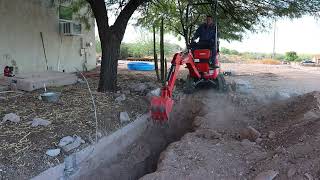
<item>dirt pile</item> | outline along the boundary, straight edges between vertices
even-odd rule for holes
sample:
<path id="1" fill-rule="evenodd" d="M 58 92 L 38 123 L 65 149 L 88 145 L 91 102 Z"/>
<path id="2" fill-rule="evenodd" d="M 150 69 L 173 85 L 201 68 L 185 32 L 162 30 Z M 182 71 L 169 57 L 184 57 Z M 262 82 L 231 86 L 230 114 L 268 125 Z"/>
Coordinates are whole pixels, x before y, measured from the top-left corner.
<path id="1" fill-rule="evenodd" d="M 255 111 L 247 114 L 254 119 L 257 124 L 259 131 L 266 132 L 270 135 L 270 130 L 276 134 L 272 139 L 281 138 L 277 140 L 268 141 L 269 148 L 274 148 L 281 143 L 285 142 L 286 144 L 290 144 L 290 141 L 294 141 L 295 138 L 301 136 L 306 133 L 312 134 L 316 133 L 315 128 L 315 124 L 319 120 L 320 116 L 320 92 L 313 92 L 299 96 L 293 97 L 289 99 L 282 101 L 275 102 L 270 104 L 261 106 L 253 110 Z M 265 136 L 269 136 L 266 133 Z"/>
<path id="2" fill-rule="evenodd" d="M 208 105 L 207 114 L 196 118 L 193 124 L 195 129 L 194 132 L 186 134 L 181 140 L 172 144 L 161 154 L 156 172 L 143 177 L 142 180 L 157 179 L 253 179 L 265 176 L 270 179 L 307 179 L 320 177 L 320 92 L 314 92 L 290 98 L 289 99 L 261 105 L 249 110 L 245 107 L 240 107 L 230 97 L 226 97 L 209 94 L 205 94 L 204 103 Z M 253 142 L 246 139 L 239 140 L 236 135 L 244 129 L 249 127 L 258 130 L 260 136 L 259 141 Z"/>
<path id="3" fill-rule="evenodd" d="M 263 134 L 263 140 L 260 145 L 266 149 L 273 156 L 255 164 L 257 172 L 272 168 L 278 170 L 280 179 L 286 179 L 290 177 L 292 179 L 308 179 L 307 176 L 320 177 L 320 96 L 320 92 L 314 92 L 291 98 L 287 100 L 276 102 L 266 106 L 260 106 L 252 116 L 255 116 L 259 131 Z"/>

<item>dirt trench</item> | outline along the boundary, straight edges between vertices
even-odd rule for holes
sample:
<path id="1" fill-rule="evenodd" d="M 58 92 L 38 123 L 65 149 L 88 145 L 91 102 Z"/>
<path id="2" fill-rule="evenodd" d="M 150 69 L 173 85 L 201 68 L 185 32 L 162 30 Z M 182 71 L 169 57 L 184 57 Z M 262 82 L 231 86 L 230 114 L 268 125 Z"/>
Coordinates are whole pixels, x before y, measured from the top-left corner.
<path id="1" fill-rule="evenodd" d="M 192 125 L 195 117 L 203 113 L 202 110 L 203 103 L 199 94 L 195 94 L 191 96 L 185 96 L 175 103 L 175 107 L 168 124 L 159 124 L 155 123 L 150 120 L 144 135 L 132 144 L 124 151 L 122 152 L 111 162 L 102 163 L 99 167 L 89 173 L 83 174 L 75 179 L 88 179 L 129 180 L 138 179 L 149 173 L 156 171 L 159 157 L 161 152 L 165 150 L 170 143 L 180 140 L 181 137 L 188 132 L 194 131 Z"/>
<path id="2" fill-rule="evenodd" d="M 79 179 L 141 179 L 141 180 L 184 179 L 255 179 L 262 173 L 270 172 L 275 173 L 275 180 L 282 179 L 305 179 L 311 175 L 316 178 L 320 177 L 319 158 L 320 140 L 320 95 L 318 91 L 266 104 L 260 104 L 250 96 L 242 96 L 238 94 L 219 94 L 210 92 L 200 91 L 198 93 L 187 97 L 178 103 L 167 127 L 149 123 L 144 135 L 131 145 L 112 162 L 103 164 L 89 174 L 83 175 Z M 253 140 L 249 138 L 238 139 L 238 134 L 252 126 L 261 133 L 260 138 Z M 270 137 L 270 132 L 275 133 L 274 137 Z"/>

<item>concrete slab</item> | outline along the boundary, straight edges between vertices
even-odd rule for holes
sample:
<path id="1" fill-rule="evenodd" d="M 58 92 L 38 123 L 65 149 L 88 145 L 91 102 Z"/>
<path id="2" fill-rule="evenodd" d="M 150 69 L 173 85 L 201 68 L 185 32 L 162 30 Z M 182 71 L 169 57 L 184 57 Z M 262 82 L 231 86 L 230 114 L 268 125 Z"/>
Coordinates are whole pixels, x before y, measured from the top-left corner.
<path id="1" fill-rule="evenodd" d="M 55 87 L 74 84 L 77 82 L 78 77 L 74 74 L 59 72 L 42 72 L 40 73 L 25 73 L 17 75 L 13 78 L 13 81 L 15 81 L 19 90 L 30 91 L 36 90 L 39 89 L 44 88 L 44 84 L 47 87 Z"/>

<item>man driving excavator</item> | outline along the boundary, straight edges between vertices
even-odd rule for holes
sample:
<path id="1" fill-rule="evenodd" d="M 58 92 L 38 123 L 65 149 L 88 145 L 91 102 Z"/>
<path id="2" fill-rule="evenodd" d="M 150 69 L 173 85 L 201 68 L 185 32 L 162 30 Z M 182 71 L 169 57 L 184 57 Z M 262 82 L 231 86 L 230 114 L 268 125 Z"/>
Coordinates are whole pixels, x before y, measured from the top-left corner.
<path id="1" fill-rule="evenodd" d="M 216 33 L 217 32 L 216 27 L 214 23 L 213 18 L 211 15 L 208 15 L 207 14 L 205 23 L 201 24 L 196 31 L 192 39 L 192 43 L 194 43 L 195 40 L 199 38 L 199 42 L 197 43 L 197 47 L 200 48 L 207 48 L 211 49 L 212 54 L 210 60 L 210 66 L 213 68 L 220 68 L 215 63 L 217 53 L 219 52 L 219 48 L 214 46 L 218 46 L 218 43 L 216 43 L 216 38 L 218 38 L 218 37 Z"/>

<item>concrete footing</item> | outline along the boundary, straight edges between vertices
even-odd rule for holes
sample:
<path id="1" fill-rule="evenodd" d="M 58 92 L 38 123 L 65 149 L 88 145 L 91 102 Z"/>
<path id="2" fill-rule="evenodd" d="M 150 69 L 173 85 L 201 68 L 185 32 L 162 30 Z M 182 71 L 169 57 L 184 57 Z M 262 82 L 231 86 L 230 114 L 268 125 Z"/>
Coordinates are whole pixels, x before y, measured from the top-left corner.
<path id="1" fill-rule="evenodd" d="M 97 143 L 93 145 L 88 147 L 83 150 L 72 155 L 71 154 L 72 158 L 66 158 L 67 161 L 73 161 L 70 166 L 70 162 L 65 162 L 61 164 L 51 168 L 43 172 L 37 176 L 33 178 L 33 180 L 56 179 L 79 179 L 80 175 L 86 174 L 92 171 L 101 165 L 102 163 L 111 162 L 115 159 L 118 154 L 120 153 L 140 137 L 141 137 L 147 128 L 149 115 L 145 114 L 123 128 L 115 132 L 109 136 L 103 138 Z"/>
<path id="2" fill-rule="evenodd" d="M 29 73 L 19 74 L 12 78 L 12 82 L 16 83 L 17 89 L 27 91 L 31 91 L 39 89 L 44 88 L 44 84 L 47 87 L 55 87 L 59 86 L 70 85 L 76 83 L 78 78 L 75 74 L 66 73 L 58 72 L 42 72 L 40 73 Z"/>

